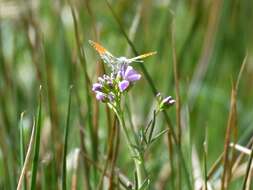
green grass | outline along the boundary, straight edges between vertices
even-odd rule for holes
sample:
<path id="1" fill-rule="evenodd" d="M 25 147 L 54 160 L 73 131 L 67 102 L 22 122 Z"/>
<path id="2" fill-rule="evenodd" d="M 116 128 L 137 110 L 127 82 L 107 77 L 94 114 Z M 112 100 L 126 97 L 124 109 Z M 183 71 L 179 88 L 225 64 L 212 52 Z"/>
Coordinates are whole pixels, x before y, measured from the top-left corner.
<path id="1" fill-rule="evenodd" d="M 109 72 L 109 68 L 102 62 L 94 49 L 89 45 L 88 40 L 97 41 L 116 56 L 133 57 L 149 51 L 157 51 L 156 55 L 145 59 L 143 63 L 134 63 L 133 67 L 142 74 L 141 80 L 137 82 L 129 92 L 129 96 L 124 100 L 126 105 L 125 122 L 129 130 L 136 131 L 144 128 L 153 117 L 156 92 L 160 92 L 165 96 L 170 95 L 178 101 L 172 108 L 155 117 L 156 124 L 151 126 L 153 137 L 165 130 L 169 130 L 150 145 L 143 158 L 151 180 L 150 189 L 194 189 L 197 181 L 201 181 L 203 188 L 210 185 L 214 187 L 221 182 L 224 190 L 250 189 L 249 181 L 252 174 L 250 167 L 252 160 L 252 154 L 246 154 L 229 144 L 234 143 L 251 150 L 253 141 L 252 79 L 253 73 L 252 62 L 253 4 L 251 0 L 211 1 L 194 0 L 186 1 L 167 0 L 161 1 L 129 1 L 125 0 L 115 1 L 104 0 L 94 1 L 53 1 L 45 0 L 32 4 L 13 0 L 10 4 L 6 1 L 0 2 L 0 181 L 0 189 L 16 189 L 23 169 L 25 169 L 21 184 L 22 189 L 123 189 L 128 183 L 134 185 L 136 180 L 134 165 L 121 128 L 112 111 L 104 104 L 98 102 L 91 90 L 92 83 L 97 81 L 97 77 Z M 35 138 L 31 139 L 33 118 L 36 114 Z M 34 140 L 33 145 L 28 145 L 30 140 Z M 196 180 L 195 173 L 200 174 Z M 68 89 L 73 84 L 72 90 Z"/>

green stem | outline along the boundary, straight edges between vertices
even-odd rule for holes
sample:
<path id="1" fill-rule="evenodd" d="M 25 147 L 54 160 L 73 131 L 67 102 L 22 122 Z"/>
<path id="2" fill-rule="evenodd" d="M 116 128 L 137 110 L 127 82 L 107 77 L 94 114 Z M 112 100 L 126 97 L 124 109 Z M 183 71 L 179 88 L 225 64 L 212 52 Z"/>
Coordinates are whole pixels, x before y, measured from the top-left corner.
<path id="1" fill-rule="evenodd" d="M 125 124 L 124 116 L 122 111 L 117 109 L 114 106 L 113 109 L 117 116 L 120 123 L 120 126 L 122 126 L 124 133 L 125 136 L 127 141 L 127 144 L 134 160 L 136 170 L 137 174 L 138 184 L 138 189 L 139 189 L 145 180 L 147 176 L 147 174 L 145 166 L 142 152 L 139 151 L 133 147 L 131 141 L 129 133 Z"/>

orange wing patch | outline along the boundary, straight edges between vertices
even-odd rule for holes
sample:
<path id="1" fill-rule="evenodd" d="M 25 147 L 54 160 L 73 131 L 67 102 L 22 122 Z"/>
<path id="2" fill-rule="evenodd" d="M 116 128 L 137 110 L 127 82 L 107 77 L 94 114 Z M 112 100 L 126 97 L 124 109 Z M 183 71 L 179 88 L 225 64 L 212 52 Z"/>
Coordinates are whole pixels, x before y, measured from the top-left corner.
<path id="1" fill-rule="evenodd" d="M 94 49 L 101 55 L 105 54 L 107 51 L 106 49 L 96 42 L 89 40 L 89 42 Z"/>

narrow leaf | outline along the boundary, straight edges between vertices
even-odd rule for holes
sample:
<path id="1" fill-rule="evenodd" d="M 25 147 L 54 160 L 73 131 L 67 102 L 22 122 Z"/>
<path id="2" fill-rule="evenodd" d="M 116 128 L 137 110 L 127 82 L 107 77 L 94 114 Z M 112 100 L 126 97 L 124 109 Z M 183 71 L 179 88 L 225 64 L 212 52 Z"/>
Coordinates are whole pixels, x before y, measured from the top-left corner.
<path id="1" fill-rule="evenodd" d="M 67 117 L 65 130 L 64 145 L 63 163 L 62 166 L 62 190 L 66 190 L 66 160 L 67 152 L 68 140 L 69 128 L 70 116 L 71 102 L 72 86 L 70 86 L 69 93 L 68 107 L 67 112 Z"/>

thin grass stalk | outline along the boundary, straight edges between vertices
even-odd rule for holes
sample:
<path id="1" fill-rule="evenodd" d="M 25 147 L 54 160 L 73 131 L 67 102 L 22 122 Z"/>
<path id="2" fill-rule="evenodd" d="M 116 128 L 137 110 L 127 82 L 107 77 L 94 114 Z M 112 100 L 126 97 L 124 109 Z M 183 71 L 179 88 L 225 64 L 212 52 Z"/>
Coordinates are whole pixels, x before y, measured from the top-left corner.
<path id="1" fill-rule="evenodd" d="M 116 117 L 115 115 L 114 120 L 113 128 L 115 128 L 115 140 L 112 154 L 112 158 L 111 167 L 109 175 L 109 190 L 113 190 L 114 189 L 113 178 L 114 180 L 115 168 L 116 162 L 118 155 L 119 146 L 120 142 L 120 138 L 119 131 L 120 131 L 118 125 L 118 121 Z"/>
<path id="2" fill-rule="evenodd" d="M 177 143 L 175 143 L 177 153 L 179 154 L 180 161 L 182 162 L 182 166 L 184 170 L 187 181 L 187 185 L 188 189 L 192 189 L 191 181 L 190 177 L 183 155 L 181 148 L 178 146 L 175 132 L 173 128 L 169 117 L 166 111 L 163 111 L 166 123 L 167 123 L 169 128 L 170 128 L 173 140 Z M 108 0 L 105 0 L 107 4 L 107 5 L 112 13 L 112 14 L 117 22 L 122 33 L 126 39 L 135 55 L 136 56 L 140 55 L 139 54 L 135 48 L 132 42 L 129 38 L 124 29 L 123 26 L 120 21 L 116 14 L 112 8 Z M 143 63 L 141 63 L 139 64 L 146 79 L 149 85 L 150 86 L 154 96 L 156 96 L 158 91 L 157 90 L 151 77 L 148 73 Z"/>
<path id="3" fill-rule="evenodd" d="M 34 120 L 34 124 L 33 122 L 32 130 L 29 143 L 27 151 L 24 162 L 21 172 L 20 176 L 18 181 L 17 190 L 21 190 L 22 188 L 23 180 L 26 174 L 26 171 L 28 167 L 29 162 L 31 155 L 34 142 L 35 138 L 33 137 L 35 137 L 35 133 L 36 129 L 35 118 Z"/>
<path id="4" fill-rule="evenodd" d="M 187 58 L 186 54 L 188 53 L 190 48 L 191 48 L 192 41 L 195 39 L 195 35 L 197 35 L 197 32 L 196 32 L 199 28 L 202 20 L 203 18 L 204 6 L 203 6 L 204 4 L 202 0 L 197 0 L 196 5 L 197 10 L 194 11 L 195 14 L 194 19 L 192 23 L 191 27 L 188 34 L 187 35 L 186 39 L 183 44 L 180 52 L 179 53 L 178 60 L 179 65 L 183 64 L 184 63 L 184 59 Z"/>
<path id="5" fill-rule="evenodd" d="M 207 174 L 207 179 L 210 180 L 211 178 L 215 173 L 219 167 L 222 162 L 224 156 L 224 152 L 222 152 L 222 153 L 214 163 L 211 167 Z"/>
<path id="6" fill-rule="evenodd" d="M 219 0 L 211 2 L 211 8 L 210 12 L 208 16 L 208 23 L 207 28 L 205 32 L 205 34 L 201 56 L 199 58 L 198 63 L 196 67 L 190 84 L 188 90 L 189 97 L 188 100 L 190 108 L 191 109 L 192 108 L 200 89 L 203 79 L 205 76 L 207 72 L 208 66 L 209 66 L 211 57 L 214 50 L 217 34 L 219 24 L 221 15 L 220 13 L 222 9 L 223 1 L 225 0 Z"/>
<path id="7" fill-rule="evenodd" d="M 177 59 L 175 43 L 175 22 L 173 19 L 172 28 L 172 44 L 173 64 L 174 80 L 175 84 L 176 100 L 176 115 L 177 133 L 177 140 L 180 147 L 181 145 L 181 113 L 181 103 L 180 98 L 179 81 L 180 80 L 179 77 L 178 64 Z"/>
<path id="8" fill-rule="evenodd" d="M 81 126 L 79 132 L 80 139 L 81 155 L 83 162 L 82 161 L 84 168 L 84 186 L 85 186 L 87 190 L 90 190 L 91 189 L 90 180 L 89 182 L 90 178 L 90 171 L 89 167 L 90 169 L 88 162 L 87 164 L 86 158 L 82 155 L 86 155 L 87 153 L 85 142 L 85 138 L 84 131 L 83 133 Z"/>
<path id="9" fill-rule="evenodd" d="M 175 177 L 174 162 L 174 158 L 172 157 L 176 156 L 172 153 L 174 152 L 173 147 L 172 134 L 171 136 L 170 129 L 167 134 L 168 146 L 169 158 L 171 173 L 171 183 L 172 189 L 175 189 Z"/>
<path id="10" fill-rule="evenodd" d="M 45 47 L 45 69 L 47 90 L 48 100 L 49 114 L 51 123 L 52 135 L 52 140 L 53 144 L 52 147 L 54 152 L 56 152 L 56 155 L 53 157 L 57 157 L 57 153 L 59 153 L 59 148 L 60 146 L 58 141 L 56 140 L 61 138 L 59 138 L 59 136 L 58 129 L 59 131 L 59 115 L 57 107 L 57 103 L 54 88 L 53 81 L 52 64 L 49 57 L 49 51 L 48 53 Z M 59 166 L 58 170 L 60 168 Z"/>
<path id="11" fill-rule="evenodd" d="M 108 145 L 107 154 L 105 163 L 102 174 L 100 178 L 100 179 L 97 189 L 100 190 L 102 189 L 103 185 L 103 180 L 105 176 L 105 174 L 107 170 L 109 163 L 112 159 L 113 153 L 114 143 L 116 135 L 115 133 L 116 131 L 116 125 L 113 125 L 113 127 L 110 131 L 109 137 L 108 140 L 109 140 Z"/>
<path id="12" fill-rule="evenodd" d="M 229 153 L 229 149 L 230 139 L 231 133 L 236 124 L 236 91 L 235 86 L 236 85 L 232 84 L 231 98 L 230 105 L 230 110 L 227 127 L 225 137 L 224 151 L 223 164 L 223 171 L 221 181 L 221 190 L 224 190 L 228 188 L 229 183 L 229 171 L 231 167 L 230 166 Z"/>
<path id="13" fill-rule="evenodd" d="M 92 26 L 93 33 L 96 40 L 98 39 L 98 34 L 96 24 L 96 20 L 90 5 L 90 0 L 84 0 L 85 4 L 85 6 L 90 17 Z"/>
<path id="14" fill-rule="evenodd" d="M 90 95 L 90 89 L 91 83 L 87 72 L 87 68 L 85 55 L 83 49 L 81 45 L 81 43 L 78 30 L 78 25 L 75 13 L 73 8 L 71 4 L 70 3 L 71 9 L 71 11 L 74 23 L 75 36 L 78 52 L 78 53 L 85 77 L 85 88 L 87 108 L 87 113 L 89 130 L 91 139 L 92 151 L 92 156 L 94 160 L 97 160 L 97 152 L 96 137 L 94 133 L 92 117 L 93 112 L 92 109 L 91 102 L 92 104 L 92 99 Z"/>
<path id="15" fill-rule="evenodd" d="M 129 31 L 129 35 L 128 35 L 130 40 L 133 41 L 134 41 L 138 27 L 139 27 L 140 20 L 143 7 L 143 6 L 145 2 L 143 1 L 144 2 L 140 2 L 136 7 L 136 13 L 132 21 L 131 27 L 130 27 Z M 129 44 L 126 50 L 126 56 L 128 57 L 131 51 L 131 48 L 129 46 Z"/>
<path id="16" fill-rule="evenodd" d="M 181 108 L 180 104 L 179 79 L 178 66 L 177 59 L 175 43 L 175 21 L 173 20 L 171 29 L 172 37 L 171 35 L 172 43 L 172 47 L 173 63 L 173 67 L 174 77 L 176 96 L 176 116 L 177 134 L 177 142 L 179 147 L 181 148 Z M 177 161 L 177 165 L 178 181 L 177 183 L 178 187 L 176 188 L 181 189 L 181 165 L 179 161 Z"/>
<path id="17" fill-rule="evenodd" d="M 25 156 L 25 144 L 23 130 L 23 122 L 24 112 L 22 112 L 20 118 L 19 126 L 20 136 L 20 144 L 19 142 L 20 148 L 20 162 L 21 168 L 24 164 Z M 22 188 L 23 190 L 26 189 L 26 180 L 24 180 Z"/>
<path id="18" fill-rule="evenodd" d="M 93 124 L 94 138 L 94 143 L 97 148 L 98 145 L 98 134 L 99 116 L 99 111 L 100 111 L 99 107 L 99 103 L 98 101 L 94 101 L 93 104 L 94 111 L 93 118 Z M 96 20 L 91 7 L 90 4 L 90 0 L 85 0 L 85 8 L 86 8 L 91 20 L 92 28 L 95 40 L 97 41 L 98 39 L 98 33 L 96 25 Z M 101 64 L 101 60 L 100 62 L 97 62 L 96 67 L 96 72 L 98 76 L 105 72 L 105 69 L 103 64 Z M 110 112 L 108 108 L 104 108 L 106 109 L 106 112 L 107 118 L 110 118 Z"/>
<path id="19" fill-rule="evenodd" d="M 248 56 L 248 51 L 247 51 L 242 63 L 242 65 L 241 65 L 239 73 L 237 79 L 235 89 L 236 87 L 236 91 L 238 91 L 239 85 L 239 83 L 241 79 L 242 74 L 245 68 L 246 62 L 247 64 Z"/>
<path id="20" fill-rule="evenodd" d="M 133 157 L 136 157 L 137 155 L 138 159 L 137 161 L 136 158 L 134 158 L 134 161 L 136 169 L 138 182 L 138 188 L 140 188 L 147 176 L 147 174 L 143 159 L 143 158 L 140 152 L 135 151 L 134 147 L 132 145 L 131 139 L 129 135 L 129 133 L 125 124 L 124 116 L 122 111 L 115 110 L 115 112 L 119 121 L 121 127 L 122 127 L 124 134 L 125 135 L 127 144 L 130 151 Z"/>
<path id="21" fill-rule="evenodd" d="M 70 118 L 71 108 L 71 104 L 72 90 L 73 86 L 70 86 L 69 91 L 69 98 L 68 102 L 67 117 L 65 130 L 64 141 L 64 151 L 63 155 L 62 172 L 62 190 L 66 190 L 67 183 L 66 174 L 66 160 L 67 154 L 68 142 L 69 128 Z"/>
<path id="22" fill-rule="evenodd" d="M 77 190 L 77 187 L 78 183 L 77 185 L 78 173 L 79 162 L 80 154 L 80 149 L 77 149 L 77 154 L 76 152 L 74 163 L 75 161 L 74 165 L 73 174 L 72 173 L 71 184 L 71 190 Z"/>
<path id="23" fill-rule="evenodd" d="M 121 171 L 120 173 L 119 168 L 115 167 L 114 172 L 118 174 L 119 176 L 119 181 L 122 186 L 127 187 L 133 187 L 133 183 L 128 179 L 126 175 L 124 175 Z M 90 158 L 89 157 L 88 155 L 84 154 L 83 155 L 84 157 L 88 163 L 94 166 L 97 170 L 98 171 L 102 173 L 103 172 L 103 168 Z M 110 178 L 110 175 L 107 171 L 105 174 L 106 177 Z M 112 182 L 114 183 L 112 184 L 117 185 L 115 181 Z"/>
<path id="24" fill-rule="evenodd" d="M 234 174 L 238 167 L 240 163 L 243 159 L 245 156 L 245 154 L 244 153 L 240 153 L 240 154 L 237 158 L 237 159 L 234 164 L 232 170 L 232 176 Z M 252 137 L 247 144 L 246 147 L 250 149 L 251 145 L 252 147 L 253 141 L 253 137 Z"/>
<path id="25" fill-rule="evenodd" d="M 3 156 L 2 157 L 3 160 L 8 160 L 8 152 L 9 148 L 7 142 L 6 144 L 6 139 L 5 139 L 7 135 L 6 134 L 5 128 L 1 127 L 0 128 L 0 145 L 1 151 Z M 3 165 L 3 175 L 4 173 L 2 180 L 3 178 L 4 183 L 2 184 L 7 187 L 11 188 L 11 183 L 9 171 L 9 167 L 8 163 Z M 0 120 L 0 126 L 3 126 L 2 120 Z M 0 92 L 0 102 L 1 100 L 1 90 Z M 1 111 L 0 113 L 1 115 Z"/>
<path id="26" fill-rule="evenodd" d="M 30 188 L 31 190 L 35 190 L 36 188 L 36 184 L 37 170 L 39 162 L 39 155 L 40 145 L 41 127 L 41 113 L 42 95 L 42 86 L 40 86 L 39 93 L 39 102 L 38 106 L 36 122 L 35 135 L 35 143 L 34 156 L 32 164 L 31 184 Z"/>
<path id="27" fill-rule="evenodd" d="M 37 80 L 42 84 L 43 74 L 40 67 L 39 59 L 38 44 L 34 44 L 29 36 L 29 27 L 31 27 L 32 26 L 35 31 L 36 37 L 37 39 L 34 41 L 38 42 L 38 38 L 39 34 L 37 30 L 37 26 L 38 26 L 35 20 L 32 12 L 30 8 L 29 7 L 29 3 L 27 3 L 28 10 L 27 15 L 24 15 L 22 19 L 23 25 L 24 23 L 24 28 L 26 32 L 25 32 L 28 44 L 29 50 L 30 48 L 31 54 L 32 62 L 34 66 L 35 67 Z"/>
<path id="28" fill-rule="evenodd" d="M 249 179 L 250 177 L 250 173 L 252 172 L 249 172 L 253 170 L 251 168 L 253 157 L 253 146 L 252 144 L 251 151 L 251 152 L 249 160 L 247 166 L 246 173 L 244 179 L 242 190 L 246 190 L 247 187 L 247 181 L 251 179 Z M 249 187 L 250 185 L 251 184 L 248 185 Z"/>
<path id="29" fill-rule="evenodd" d="M 237 94 L 239 86 L 239 84 L 242 74 L 244 70 L 247 59 L 248 54 L 246 51 L 246 54 L 241 65 L 239 73 L 237 77 L 236 83 L 234 89 L 235 87 L 235 101 L 237 98 Z M 237 107 L 235 103 L 234 110 L 235 114 L 234 119 L 234 124 L 232 125 L 232 129 L 231 129 L 233 133 L 233 140 L 236 144 L 238 140 L 238 130 L 236 126 L 237 122 L 237 117 L 236 112 L 237 114 Z M 227 178 L 228 184 L 231 179 L 232 175 L 233 164 L 234 166 L 236 159 L 236 153 L 234 147 L 232 150 L 232 158 L 229 166 L 228 175 L 228 180 Z"/>
<path id="30" fill-rule="evenodd" d="M 80 107 L 81 107 L 81 100 L 77 90 L 77 68 L 76 66 L 71 66 L 73 67 L 72 69 L 74 73 L 73 74 L 73 85 L 76 87 L 72 89 L 75 96 L 76 102 L 77 100 L 78 109 L 78 113 L 80 125 L 79 135 L 80 139 L 80 143 L 81 153 L 82 151 L 85 155 L 87 152 L 87 151 L 85 143 L 85 137 L 81 127 L 85 122 L 85 117 Z M 85 159 L 81 154 L 83 166 L 84 168 L 84 187 L 86 190 L 90 190 L 91 189 L 89 180 L 90 178 L 89 166 L 88 165 Z M 72 65 L 74 65 L 76 64 L 76 60 L 73 60 L 73 61 Z"/>
<path id="31" fill-rule="evenodd" d="M 44 63 L 45 73 L 45 81 L 46 85 L 47 99 L 49 115 L 51 126 L 51 131 L 50 138 L 51 144 L 50 142 L 50 147 L 52 154 L 52 169 L 54 173 L 53 175 L 56 177 L 52 178 L 53 183 L 55 189 L 57 185 L 57 179 L 61 174 L 61 162 L 60 162 L 62 154 L 63 148 L 62 141 L 58 141 L 59 138 L 61 140 L 59 130 L 60 132 L 59 123 L 59 113 L 57 103 L 57 99 L 56 99 L 54 87 L 53 82 L 53 78 L 52 63 L 49 56 L 48 47 L 44 41 L 43 42 L 44 53 L 45 59 Z"/>
<path id="32" fill-rule="evenodd" d="M 35 136 L 34 155 L 32 165 L 32 171 L 31 184 L 30 189 L 32 190 L 36 189 L 36 183 L 37 171 L 39 163 L 39 158 L 40 144 L 41 126 L 41 113 L 42 95 L 42 86 L 40 86 L 39 93 L 39 103 L 37 112 L 36 125 L 35 132 Z"/>
<path id="33" fill-rule="evenodd" d="M 207 168 L 207 141 L 208 143 L 207 134 L 207 126 L 205 129 L 205 139 L 203 145 L 203 154 L 204 160 L 203 158 L 204 162 L 204 190 L 208 190 L 207 181 L 208 183 Z"/>

